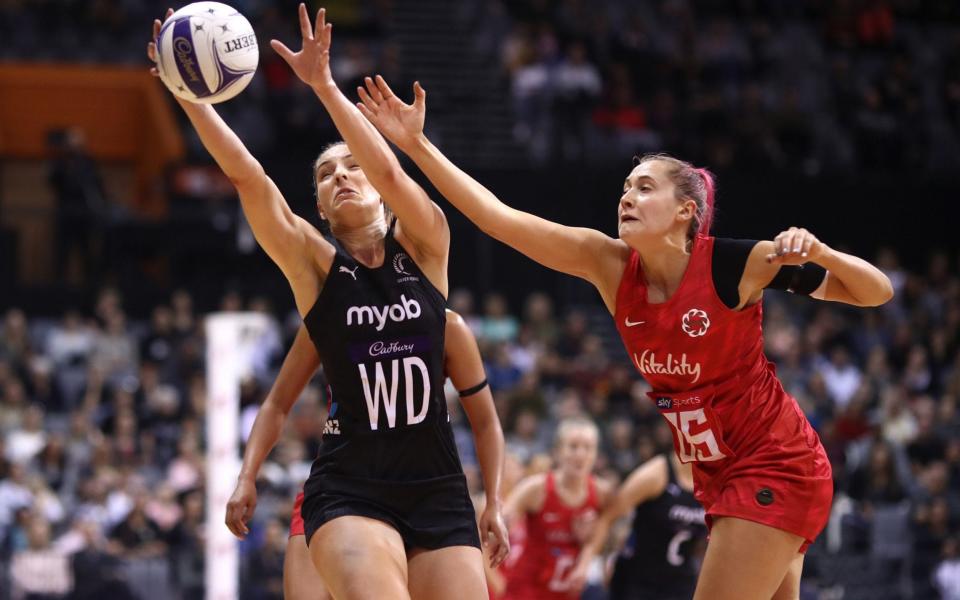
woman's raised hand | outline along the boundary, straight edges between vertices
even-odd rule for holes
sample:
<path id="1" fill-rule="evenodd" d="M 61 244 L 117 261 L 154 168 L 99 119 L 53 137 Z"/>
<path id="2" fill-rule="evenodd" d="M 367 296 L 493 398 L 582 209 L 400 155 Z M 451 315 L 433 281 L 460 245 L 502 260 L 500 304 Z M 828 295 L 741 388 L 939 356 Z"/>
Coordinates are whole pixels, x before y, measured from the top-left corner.
<path id="1" fill-rule="evenodd" d="M 389 140 L 402 149 L 409 148 L 423 132 L 425 117 L 425 102 L 426 92 L 418 82 L 414 83 L 414 102 L 410 104 L 405 103 L 396 96 L 381 76 L 377 75 L 374 79 L 365 77 L 365 86 L 358 87 L 358 93 L 361 99 L 357 106 L 363 115 Z"/>
<path id="2" fill-rule="evenodd" d="M 161 20 L 155 19 L 153 22 L 153 35 L 151 40 L 147 45 L 147 53 L 148 57 L 153 63 L 157 63 L 156 44 L 162 24 Z M 150 68 L 150 71 L 152 75 L 159 77 L 159 73 L 156 66 Z M 171 7 L 166 13 L 164 20 L 168 19 L 174 12 Z"/>
<path id="3" fill-rule="evenodd" d="M 329 63 L 329 55 L 332 33 L 332 24 L 325 22 L 325 8 L 319 9 L 315 21 L 315 25 L 311 25 L 305 4 L 301 3 L 299 7 L 299 18 L 302 37 L 302 49 L 298 52 L 293 52 L 281 42 L 275 39 L 271 40 L 270 45 L 290 66 L 299 79 L 313 88 L 334 84 Z"/>

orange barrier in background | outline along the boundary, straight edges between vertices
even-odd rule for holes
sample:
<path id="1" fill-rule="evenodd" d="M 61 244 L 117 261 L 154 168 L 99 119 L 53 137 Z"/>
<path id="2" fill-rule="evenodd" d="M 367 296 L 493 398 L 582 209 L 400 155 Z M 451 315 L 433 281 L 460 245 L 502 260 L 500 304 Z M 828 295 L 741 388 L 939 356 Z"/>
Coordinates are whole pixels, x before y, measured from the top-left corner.
<path id="1" fill-rule="evenodd" d="M 145 67 L 115 67 L 9 63 L 0 65 L 0 157 L 12 159 L 48 159 L 47 134 L 52 129 L 77 126 L 85 131 L 89 152 L 100 161 L 128 163 L 135 171 L 133 198 L 113 198 L 128 205 L 143 216 L 160 216 L 167 208 L 158 183 L 166 165 L 184 157 L 184 143 L 167 94 Z"/>

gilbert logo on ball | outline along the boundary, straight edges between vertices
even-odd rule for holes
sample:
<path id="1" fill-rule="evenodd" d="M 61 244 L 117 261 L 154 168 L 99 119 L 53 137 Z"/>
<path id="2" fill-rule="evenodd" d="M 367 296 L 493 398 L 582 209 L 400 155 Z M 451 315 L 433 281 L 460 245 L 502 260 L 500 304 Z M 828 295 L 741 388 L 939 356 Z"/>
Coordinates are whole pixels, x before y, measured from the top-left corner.
<path id="1" fill-rule="evenodd" d="M 259 58 L 259 49 L 253 28 L 246 18 L 230 6 L 217 2 L 196 2 L 179 9 L 163 23 L 157 41 L 157 66 L 161 80 L 173 94 L 188 101 L 209 104 L 222 102 L 236 96 L 248 85 L 256 70 Z"/>

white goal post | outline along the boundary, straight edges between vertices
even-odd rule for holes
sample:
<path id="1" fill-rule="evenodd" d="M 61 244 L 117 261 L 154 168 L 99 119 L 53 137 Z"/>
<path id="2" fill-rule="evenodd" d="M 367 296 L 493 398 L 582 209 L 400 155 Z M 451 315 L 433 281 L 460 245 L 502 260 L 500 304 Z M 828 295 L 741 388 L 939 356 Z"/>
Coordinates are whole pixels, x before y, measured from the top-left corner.
<path id="1" fill-rule="evenodd" d="M 269 317 L 262 313 L 213 313 L 205 319 L 207 407 L 206 412 L 206 509 L 205 600 L 236 600 L 239 596 L 239 563 L 238 542 L 225 525 L 226 504 L 234 490 L 240 465 L 239 444 L 239 390 L 242 379 L 251 373 L 254 350 L 269 327 Z"/>

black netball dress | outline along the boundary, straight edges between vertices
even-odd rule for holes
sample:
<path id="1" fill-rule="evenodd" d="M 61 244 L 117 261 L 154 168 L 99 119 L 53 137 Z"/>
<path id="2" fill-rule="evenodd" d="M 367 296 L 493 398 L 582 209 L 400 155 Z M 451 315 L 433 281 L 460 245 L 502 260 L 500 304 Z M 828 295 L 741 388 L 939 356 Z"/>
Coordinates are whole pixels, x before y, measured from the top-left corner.
<path id="1" fill-rule="evenodd" d="M 354 260 L 336 240 L 328 237 L 337 252 L 323 289 L 304 321 L 319 354 L 329 386 L 329 412 L 320 449 L 305 486 L 305 498 L 302 509 L 307 542 L 324 523 L 341 516 L 352 515 L 374 518 L 392 525 L 401 535 L 407 547 L 436 548 L 461 545 L 480 546 L 473 508 L 449 421 L 443 389 L 444 362 L 445 299 L 394 238 L 392 225 L 385 239 L 384 261 L 380 267 L 368 268 Z"/>
<path id="2" fill-rule="evenodd" d="M 661 495 L 637 506 L 632 520 L 630 536 L 616 560 L 610 584 L 610 600 L 629 600 L 641 598 L 652 600 L 689 600 L 694 592 L 698 571 L 693 551 L 698 543 L 703 543 L 707 533 L 703 509 L 692 493 L 680 488 L 670 457 L 666 456 L 669 477 L 668 484 Z"/>

